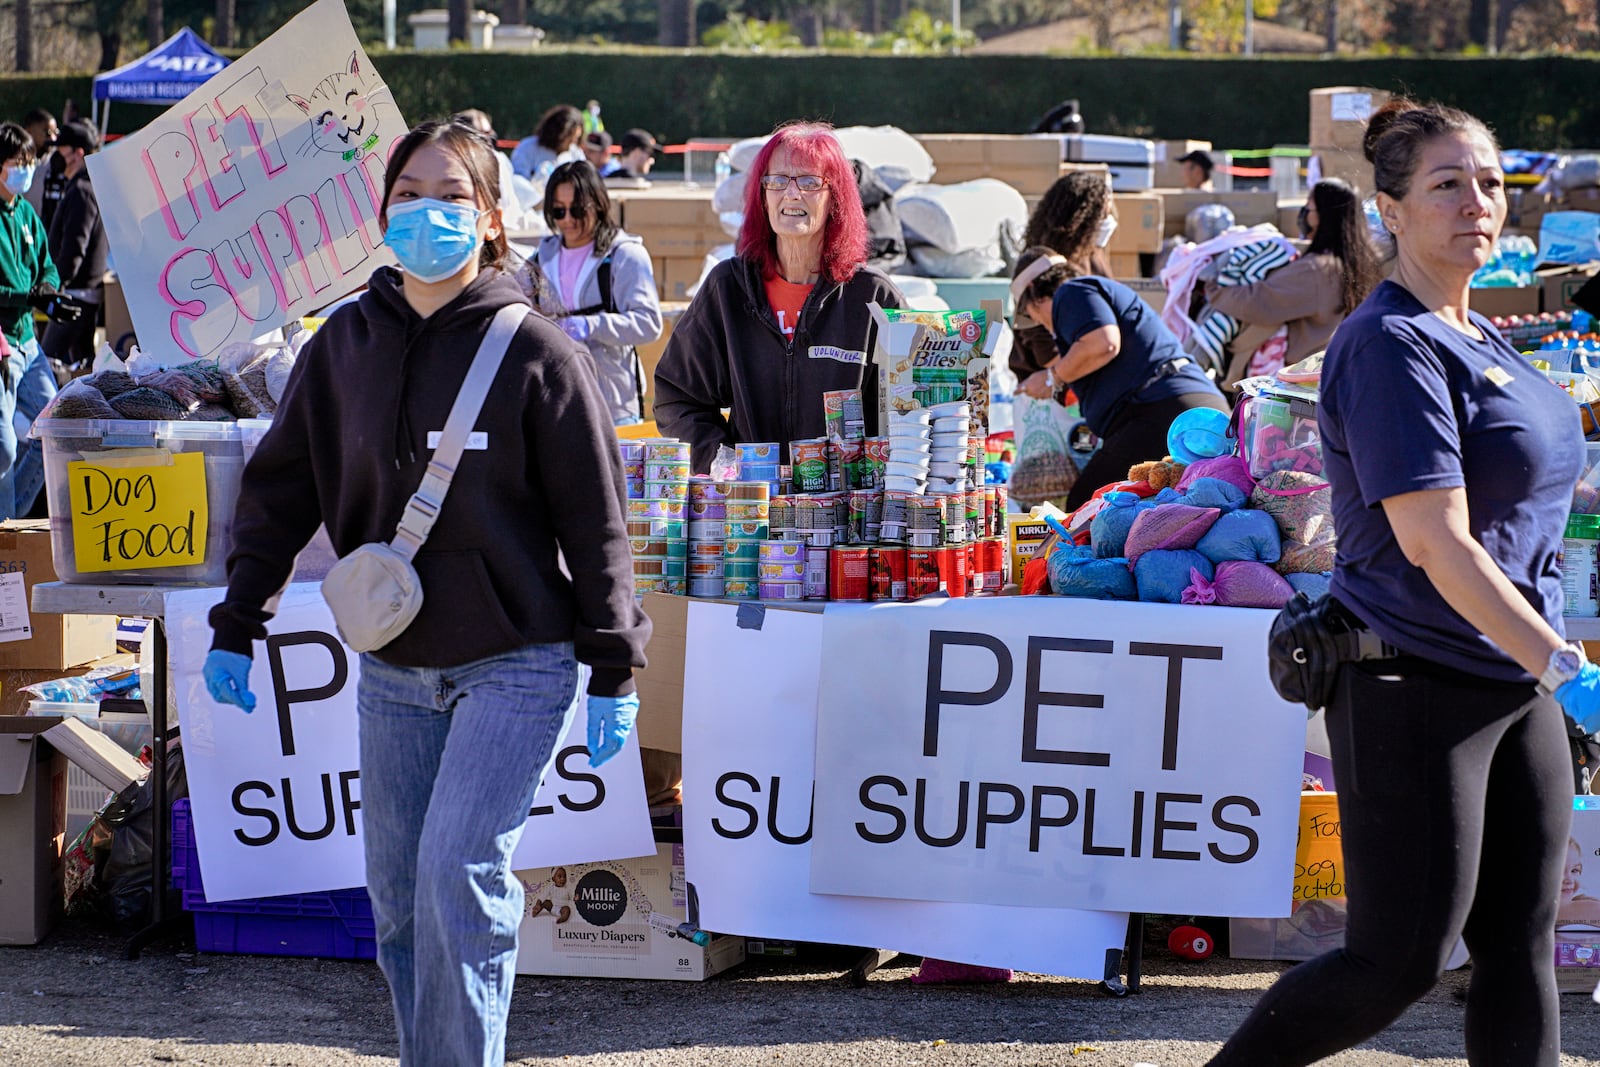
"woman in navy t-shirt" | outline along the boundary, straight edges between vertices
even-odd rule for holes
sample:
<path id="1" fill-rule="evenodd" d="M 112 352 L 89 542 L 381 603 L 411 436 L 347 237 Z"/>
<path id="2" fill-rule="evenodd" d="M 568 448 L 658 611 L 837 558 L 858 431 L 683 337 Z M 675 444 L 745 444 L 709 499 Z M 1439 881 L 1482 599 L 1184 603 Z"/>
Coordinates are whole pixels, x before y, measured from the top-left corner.
<path id="1" fill-rule="evenodd" d="M 1220 1065 L 1309 1064 L 1377 1033 L 1434 985 L 1458 938 L 1464 937 L 1473 962 L 1466 1012 L 1466 1051 L 1473 1067 L 1556 1067 L 1561 1057 L 1553 933 L 1572 810 L 1573 783 L 1563 708 L 1591 729 L 1600 724 L 1596 669 L 1563 635 L 1558 550 L 1584 450 L 1576 405 L 1467 307 L 1470 279 L 1491 253 L 1507 212 L 1497 144 L 1481 122 L 1457 110 L 1398 101 L 1377 112 L 1365 133 L 1381 217 L 1399 249 L 1395 272 L 1336 330 L 1322 372 L 1319 420 L 1339 542 L 1332 592 L 1345 616 L 1385 641 L 1387 657 L 1344 664 L 1326 713 L 1340 813 L 1348 902 L 1346 946 L 1296 968 L 1278 981 L 1212 1063 Z"/>
<path id="2" fill-rule="evenodd" d="M 1228 406 L 1219 389 L 1187 355 L 1153 309 L 1121 282 L 1081 273 L 1081 268 L 1040 245 L 1021 254 L 1011 288 L 1018 319 L 1028 319 L 1053 330 L 1058 357 L 1044 367 L 1045 378 L 1038 381 L 1039 399 L 1050 396 L 1056 385 L 1069 386 L 1076 394 L 1084 420 L 1103 443 L 1093 458 L 1085 465 L 1065 503 L 1068 510 L 1076 509 L 1103 485 L 1125 479 L 1131 466 L 1149 460 L 1159 460 L 1167 453 L 1166 434 L 1173 420 L 1186 409 L 1205 406 L 1227 412 Z"/>

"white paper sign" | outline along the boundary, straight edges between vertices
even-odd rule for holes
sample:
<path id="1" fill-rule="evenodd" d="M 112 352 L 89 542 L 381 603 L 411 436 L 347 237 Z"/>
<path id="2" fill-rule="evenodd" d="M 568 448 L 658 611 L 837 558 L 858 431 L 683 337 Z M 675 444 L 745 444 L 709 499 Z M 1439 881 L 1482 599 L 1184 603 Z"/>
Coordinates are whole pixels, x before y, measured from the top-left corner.
<path id="1" fill-rule="evenodd" d="M 13 572 L 0 575 L 0 643 L 25 640 L 32 636 L 30 616 L 25 585 L 25 574 L 21 572 Z"/>
<path id="2" fill-rule="evenodd" d="M 215 356 L 229 342 L 248 340 L 322 307 L 364 283 L 376 267 L 394 262 L 384 245 L 377 217 L 390 147 L 408 130 L 387 88 L 360 47 L 341 0 L 317 0 L 257 47 L 228 66 L 155 121 L 87 159 L 114 259 L 141 346 L 166 360 Z"/>
<path id="3" fill-rule="evenodd" d="M 259 703 L 251 715 L 211 700 L 200 672 L 212 638 L 206 615 L 224 591 L 213 588 L 169 593 L 166 602 L 170 673 L 181 724 L 194 827 L 207 898 L 216 901 L 364 886 L 356 685 L 360 658 L 342 644 L 316 583 L 290 585 L 269 627 L 269 641 L 257 645 L 249 684 Z M 655 853 L 636 742 L 598 769 L 589 768 L 584 736 L 583 691 L 580 683 L 552 769 L 540 789 L 512 863 L 517 868 L 629 858 Z"/>
<path id="4" fill-rule="evenodd" d="M 1303 711 L 1282 701 L 1271 688 L 1264 658 L 1271 611 L 1039 597 L 862 606 L 830 605 L 825 618 L 816 769 L 817 799 L 811 875 L 813 892 L 1031 906 L 1267 917 L 1289 914 L 1305 726 Z"/>
<path id="5" fill-rule="evenodd" d="M 1120 952 L 1126 934 L 1127 914 L 818 895 L 809 892 L 809 829 L 818 684 L 822 666 L 822 616 L 789 610 L 766 610 L 761 630 L 738 627 L 735 606 L 694 603 L 689 608 L 684 700 L 684 799 L 686 876 L 697 889 L 703 928 L 745 935 L 880 947 L 955 961 L 1097 980 L 1106 976 L 1108 952 Z"/>
<path id="6" fill-rule="evenodd" d="M 1330 111 L 1332 121 L 1357 122 L 1366 122 L 1371 116 L 1373 109 L 1372 93 L 1337 93 L 1332 95 Z"/>

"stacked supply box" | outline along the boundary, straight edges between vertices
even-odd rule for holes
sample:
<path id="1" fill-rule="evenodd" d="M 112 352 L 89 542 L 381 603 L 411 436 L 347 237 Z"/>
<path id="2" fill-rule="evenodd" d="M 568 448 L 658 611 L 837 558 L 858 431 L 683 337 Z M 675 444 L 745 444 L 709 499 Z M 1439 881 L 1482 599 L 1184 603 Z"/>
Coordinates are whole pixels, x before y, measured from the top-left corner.
<path id="1" fill-rule="evenodd" d="M 1154 183 L 1155 148 L 1153 142 L 1143 139 L 1097 134 L 1059 134 L 1062 147 L 1062 160 L 1071 163 L 1093 163 L 1106 165 L 1109 169 L 1113 190 L 1121 192 L 1133 192 L 1151 189 Z"/>
<path id="2" fill-rule="evenodd" d="M 62 582 L 94 584 L 225 585 L 233 519 L 244 461 L 241 431 L 237 423 L 39 419 L 32 432 L 42 438 L 55 570 Z"/>
<path id="3" fill-rule="evenodd" d="M 661 301 L 687 301 L 704 267 L 705 257 L 717 247 L 733 240 L 724 229 L 712 201 L 714 190 L 710 187 L 655 185 L 639 190 L 616 189 L 609 191 L 615 206 L 620 210 L 622 228 L 641 238 L 652 259 L 652 265 Z"/>
<path id="4" fill-rule="evenodd" d="M 537 975 L 702 981 L 745 960 L 745 938 L 701 932 L 693 926 L 692 888 L 685 880 L 682 845 L 661 844 L 653 857 L 580 864 L 517 872 L 525 888 L 525 909 L 518 940 L 517 973 Z"/>
<path id="5" fill-rule="evenodd" d="M 1278 197 L 1276 193 L 1266 190 L 1215 192 L 1192 190 L 1161 190 L 1164 237 L 1184 235 L 1186 221 L 1190 212 L 1199 207 L 1212 204 L 1221 204 L 1233 214 L 1236 225 L 1248 227 L 1264 224 L 1277 225 L 1279 220 Z"/>
<path id="6" fill-rule="evenodd" d="M 927 134 L 917 138 L 935 164 L 934 181 L 941 185 L 951 185 L 983 178 L 992 178 L 1007 183 L 1026 197 L 1042 195 L 1063 173 L 1063 156 L 1059 137 L 1055 135 Z"/>
<path id="7" fill-rule="evenodd" d="M 1183 168 L 1179 160 L 1193 151 L 1201 151 L 1209 154 L 1213 151 L 1212 142 L 1201 140 L 1154 140 L 1153 145 L 1153 185 L 1157 188 L 1182 188 L 1184 184 Z"/>
<path id="8" fill-rule="evenodd" d="M 115 653 L 116 616 L 34 615 L 30 610 L 32 589 L 37 583 L 57 581 L 49 520 L 13 520 L 0 525 L 0 670 L 65 670 Z"/>
<path id="9" fill-rule="evenodd" d="M 1309 140 L 1313 159 L 1322 178 L 1342 178 L 1364 195 L 1372 194 L 1372 170 L 1362 154 L 1362 143 L 1367 122 L 1372 114 L 1389 101 L 1390 94 L 1383 90 L 1364 87 L 1328 87 L 1311 90 L 1309 96 Z"/>

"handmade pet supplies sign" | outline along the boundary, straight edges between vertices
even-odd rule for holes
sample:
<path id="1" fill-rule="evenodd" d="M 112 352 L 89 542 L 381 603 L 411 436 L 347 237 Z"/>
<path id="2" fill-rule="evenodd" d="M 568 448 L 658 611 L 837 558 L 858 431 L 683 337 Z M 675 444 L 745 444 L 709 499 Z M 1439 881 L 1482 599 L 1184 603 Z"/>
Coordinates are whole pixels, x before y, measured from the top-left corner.
<path id="1" fill-rule="evenodd" d="M 149 125 L 89 158 L 88 164 L 141 347 L 168 361 L 215 356 L 227 343 L 248 340 L 325 306 L 365 282 L 375 268 L 393 261 L 383 244 L 378 218 L 386 159 L 407 126 L 360 46 L 341 0 L 319 0 Z"/>
<path id="2" fill-rule="evenodd" d="M 67 464 L 76 567 L 81 573 L 190 566 L 205 563 L 209 518 L 207 503 L 205 456 L 198 452 L 176 453 L 162 449 L 141 449 L 133 452 L 101 456 L 92 461 L 78 461 Z"/>

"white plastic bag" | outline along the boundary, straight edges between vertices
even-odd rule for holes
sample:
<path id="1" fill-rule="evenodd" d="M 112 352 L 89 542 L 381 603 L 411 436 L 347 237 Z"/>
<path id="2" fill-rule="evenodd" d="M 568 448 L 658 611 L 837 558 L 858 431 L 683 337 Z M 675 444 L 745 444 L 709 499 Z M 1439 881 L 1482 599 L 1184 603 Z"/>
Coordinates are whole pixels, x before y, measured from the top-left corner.
<path id="1" fill-rule="evenodd" d="M 1075 413 L 1052 399 L 1041 400 L 1019 392 L 1013 398 L 1014 436 L 1016 452 L 1010 484 L 1011 498 L 1024 507 L 1050 500 L 1060 500 L 1070 493 L 1078 476 L 1078 468 L 1070 447 L 1073 428 L 1080 420 Z"/>

